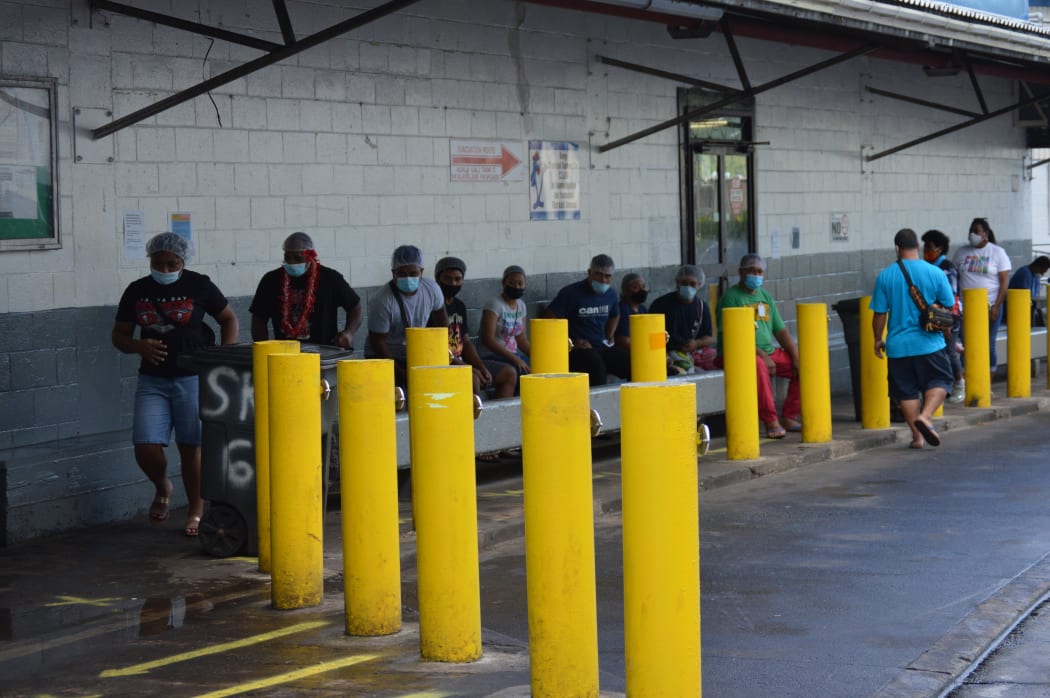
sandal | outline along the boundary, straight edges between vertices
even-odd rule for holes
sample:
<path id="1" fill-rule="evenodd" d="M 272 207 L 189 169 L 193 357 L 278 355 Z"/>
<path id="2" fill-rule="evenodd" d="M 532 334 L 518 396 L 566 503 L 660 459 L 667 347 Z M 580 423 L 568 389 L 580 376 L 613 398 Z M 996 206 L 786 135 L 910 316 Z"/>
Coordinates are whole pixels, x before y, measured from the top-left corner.
<path id="1" fill-rule="evenodd" d="M 939 436 L 932 426 L 921 419 L 916 419 L 914 423 L 916 429 L 923 437 L 928 444 L 935 447 L 939 446 L 941 442 Z"/>
<path id="2" fill-rule="evenodd" d="M 771 427 L 767 427 L 766 436 L 770 439 L 782 439 L 786 437 L 787 433 L 784 427 L 778 424 L 778 425 Z"/>
<path id="3" fill-rule="evenodd" d="M 202 516 L 200 515 L 188 515 L 185 526 L 184 525 L 183 535 L 189 537 L 197 537 L 199 534 L 199 526 Z"/>
<path id="4" fill-rule="evenodd" d="M 152 523 L 158 524 L 167 520 L 170 514 L 169 507 L 169 497 L 157 495 L 151 504 L 149 510 L 149 518 Z"/>
<path id="5" fill-rule="evenodd" d="M 786 431 L 794 433 L 798 433 L 802 431 L 802 425 L 800 421 L 796 420 L 786 419 L 785 421 L 786 427 Z"/>

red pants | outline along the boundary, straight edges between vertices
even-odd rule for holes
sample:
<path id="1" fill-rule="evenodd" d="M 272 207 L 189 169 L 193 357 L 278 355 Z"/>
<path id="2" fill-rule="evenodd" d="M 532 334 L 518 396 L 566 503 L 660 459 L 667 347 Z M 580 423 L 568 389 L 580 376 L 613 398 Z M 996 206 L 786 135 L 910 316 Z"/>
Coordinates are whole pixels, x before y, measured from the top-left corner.
<path id="1" fill-rule="evenodd" d="M 770 357 L 776 365 L 775 372 L 776 376 L 790 379 L 787 393 L 782 409 L 782 415 L 787 420 L 798 421 L 800 417 L 800 389 L 798 376 L 794 370 L 794 365 L 789 354 L 781 348 L 776 348 Z M 764 361 L 756 353 L 756 361 L 758 396 L 758 406 L 759 418 L 765 423 L 777 421 L 777 413 L 772 385 L 771 377 Z"/>
<path id="2" fill-rule="evenodd" d="M 783 406 L 782 414 L 785 419 L 799 422 L 801 410 L 799 380 L 794 370 L 794 366 L 789 354 L 781 348 L 777 348 L 769 355 L 775 364 L 775 376 L 790 378 L 788 390 Z M 771 377 L 763 359 L 756 352 L 756 364 L 759 419 L 764 423 L 772 423 L 778 420 Z M 716 368 L 724 368 L 723 357 L 719 356 L 715 360 Z"/>

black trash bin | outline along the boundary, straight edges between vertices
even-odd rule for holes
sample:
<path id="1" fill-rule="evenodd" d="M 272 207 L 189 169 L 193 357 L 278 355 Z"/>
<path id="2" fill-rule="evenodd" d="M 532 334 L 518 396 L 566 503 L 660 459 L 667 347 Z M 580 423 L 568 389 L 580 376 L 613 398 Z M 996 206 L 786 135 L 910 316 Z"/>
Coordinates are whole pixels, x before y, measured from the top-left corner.
<path id="1" fill-rule="evenodd" d="M 215 556 L 256 555 L 258 551 L 256 483 L 255 474 L 255 424 L 252 344 L 248 343 L 204 348 L 194 353 L 186 363 L 187 367 L 197 372 L 200 380 L 199 399 L 202 436 L 201 495 L 209 504 L 199 525 L 199 538 L 204 551 Z M 320 353 L 321 377 L 331 386 L 331 394 L 322 404 L 323 473 L 326 481 L 331 438 L 337 418 L 336 362 L 351 357 L 351 351 L 336 347 L 302 344 L 301 353 Z"/>
<path id="2" fill-rule="evenodd" d="M 856 421 L 861 421 L 861 393 L 860 388 L 861 378 L 860 355 L 860 306 L 861 298 L 842 299 L 832 306 L 837 312 L 843 325 L 844 337 L 847 346 L 848 358 L 851 380 L 851 387 Z"/>

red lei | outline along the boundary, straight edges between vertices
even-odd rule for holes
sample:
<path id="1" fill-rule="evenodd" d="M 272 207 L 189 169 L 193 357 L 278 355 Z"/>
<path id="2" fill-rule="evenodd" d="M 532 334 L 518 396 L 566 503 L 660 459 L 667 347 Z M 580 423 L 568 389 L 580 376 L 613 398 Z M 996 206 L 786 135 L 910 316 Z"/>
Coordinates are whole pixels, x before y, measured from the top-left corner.
<path id="1" fill-rule="evenodd" d="M 292 311 L 290 281 L 290 275 L 282 268 L 282 278 L 279 305 L 281 320 L 281 329 L 287 339 L 296 339 L 308 334 L 309 321 L 315 304 L 319 273 L 319 267 L 316 251 L 306 249 L 303 253 L 305 260 L 311 263 L 306 275 L 307 281 L 305 291 L 305 296 L 299 316 L 294 326 L 291 321 Z"/>

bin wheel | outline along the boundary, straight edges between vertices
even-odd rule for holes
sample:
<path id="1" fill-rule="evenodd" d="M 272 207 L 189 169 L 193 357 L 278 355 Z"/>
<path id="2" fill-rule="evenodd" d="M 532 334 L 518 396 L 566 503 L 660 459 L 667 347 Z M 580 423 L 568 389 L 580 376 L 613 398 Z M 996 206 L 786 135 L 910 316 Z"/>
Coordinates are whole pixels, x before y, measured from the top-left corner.
<path id="1" fill-rule="evenodd" d="M 242 515 L 234 507 L 224 504 L 212 504 L 204 514 L 199 524 L 199 537 L 203 550 L 210 555 L 217 557 L 229 557 L 240 553 L 246 545 L 248 533 L 246 523 Z"/>

